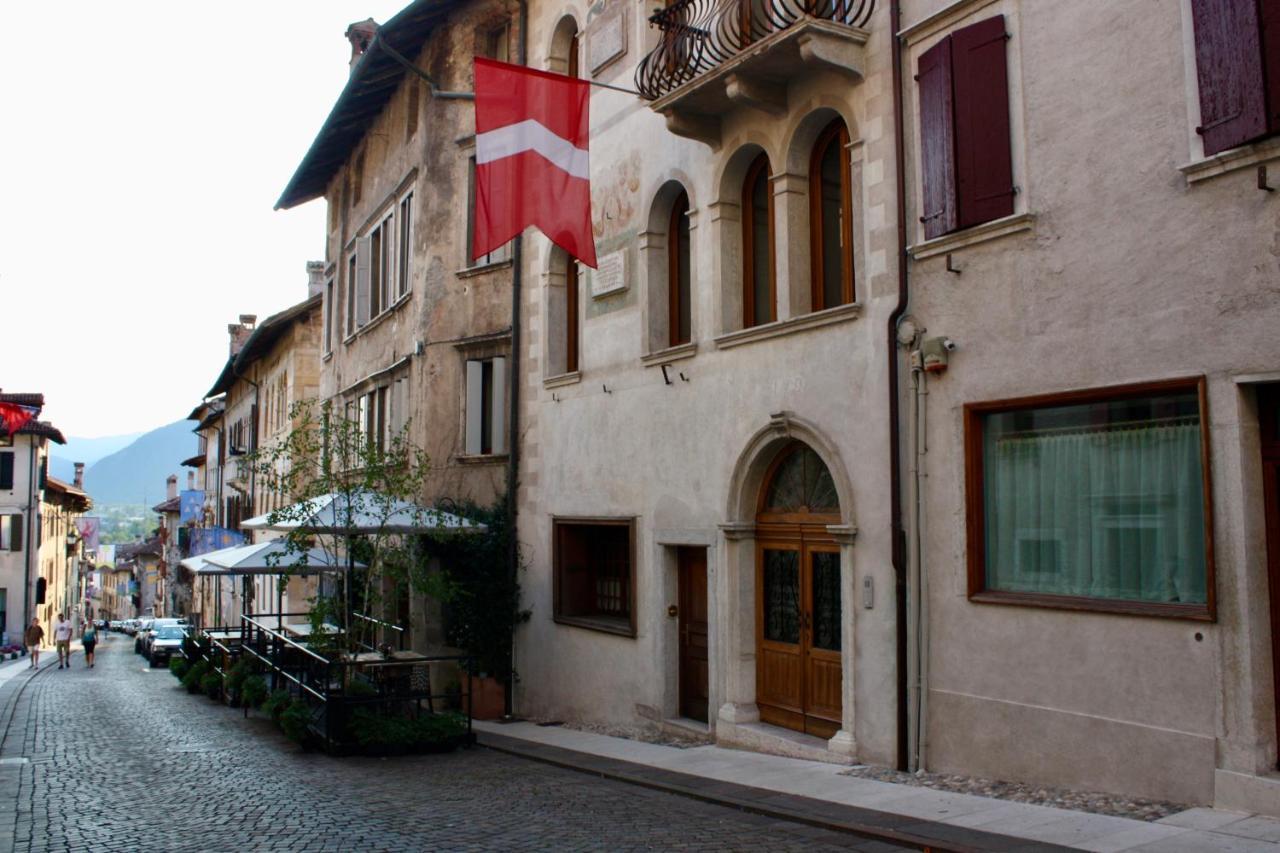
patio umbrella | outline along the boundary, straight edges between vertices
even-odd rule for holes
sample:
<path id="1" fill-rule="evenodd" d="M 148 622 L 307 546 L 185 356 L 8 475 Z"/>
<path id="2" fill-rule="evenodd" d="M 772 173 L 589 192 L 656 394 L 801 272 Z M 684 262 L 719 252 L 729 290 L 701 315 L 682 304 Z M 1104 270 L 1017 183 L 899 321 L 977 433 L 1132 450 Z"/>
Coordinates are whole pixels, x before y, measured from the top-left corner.
<path id="1" fill-rule="evenodd" d="M 201 574 L 244 575 L 267 575 L 286 574 L 307 575 L 346 570 L 350 568 L 364 568 L 363 564 L 337 560 L 322 548 L 314 548 L 304 551 L 291 550 L 285 540 L 276 540 L 224 549 L 202 556 L 206 566 L 194 570 Z"/>
<path id="2" fill-rule="evenodd" d="M 446 534 L 481 533 L 487 529 L 484 525 L 433 507 L 425 507 L 411 502 L 389 497 L 367 489 L 357 489 L 350 492 L 331 492 L 240 523 L 241 529 L 283 531 L 303 530 L 319 533 L 355 535 L 370 533 L 423 533 Z"/>

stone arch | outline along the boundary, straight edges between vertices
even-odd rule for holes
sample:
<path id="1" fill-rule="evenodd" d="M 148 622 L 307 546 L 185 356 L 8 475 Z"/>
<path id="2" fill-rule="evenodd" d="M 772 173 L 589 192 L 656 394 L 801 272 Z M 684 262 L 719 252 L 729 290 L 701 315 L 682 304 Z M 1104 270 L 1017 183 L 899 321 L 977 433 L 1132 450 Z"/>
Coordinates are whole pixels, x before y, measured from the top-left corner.
<path id="1" fill-rule="evenodd" d="M 855 529 L 855 515 L 853 509 L 853 487 L 837 446 L 813 423 L 790 412 L 781 412 L 772 415 L 768 424 L 757 431 L 747 443 L 737 459 L 730 479 L 725 512 L 726 521 L 735 525 L 750 525 L 754 523 L 760 493 L 771 465 L 778 453 L 792 441 L 800 441 L 815 452 L 830 471 L 839 499 L 841 524 Z"/>
<path id="2" fill-rule="evenodd" d="M 796 117 L 783 133 L 786 172 L 804 174 L 809 170 L 811 152 L 815 143 L 825 128 L 837 119 L 842 120 L 849 132 L 850 139 L 855 142 L 860 140 L 859 129 L 847 104 L 834 97 L 818 98 L 813 99 L 795 113 Z"/>

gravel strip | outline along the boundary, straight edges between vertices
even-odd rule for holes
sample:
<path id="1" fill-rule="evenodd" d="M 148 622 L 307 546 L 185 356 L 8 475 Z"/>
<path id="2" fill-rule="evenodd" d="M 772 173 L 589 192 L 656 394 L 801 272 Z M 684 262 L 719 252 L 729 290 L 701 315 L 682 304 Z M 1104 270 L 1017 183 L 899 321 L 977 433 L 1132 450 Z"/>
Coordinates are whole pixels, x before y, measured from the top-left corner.
<path id="1" fill-rule="evenodd" d="M 1155 821 L 1192 807 L 1171 802 L 1121 796 L 1113 794 L 1058 788 L 959 775 L 925 773 L 913 774 L 877 766 L 856 766 L 841 775 L 1024 803 L 1146 821 Z"/>

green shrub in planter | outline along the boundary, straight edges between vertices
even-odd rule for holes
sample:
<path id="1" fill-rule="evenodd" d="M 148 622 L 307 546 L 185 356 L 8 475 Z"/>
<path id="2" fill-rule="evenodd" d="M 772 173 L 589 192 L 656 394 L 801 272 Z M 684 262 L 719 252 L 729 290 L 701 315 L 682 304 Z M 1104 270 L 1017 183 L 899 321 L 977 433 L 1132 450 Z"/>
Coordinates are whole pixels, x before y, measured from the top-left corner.
<path id="1" fill-rule="evenodd" d="M 229 694 L 235 695 L 240 693 L 246 678 L 250 675 L 250 671 L 248 662 L 244 660 L 240 660 L 226 672 L 226 689 Z"/>
<path id="2" fill-rule="evenodd" d="M 194 694 L 202 690 L 201 681 L 210 670 L 210 666 L 207 661 L 202 660 L 198 660 L 192 664 L 181 680 L 182 685 L 186 688 L 189 693 Z"/>
<path id="3" fill-rule="evenodd" d="M 254 674 L 244 679 L 240 692 L 242 705 L 246 707 L 255 708 L 260 707 L 268 697 L 268 688 L 265 679 L 260 675 Z"/>
<path id="4" fill-rule="evenodd" d="M 417 717 L 389 716 L 370 711 L 361 710 L 354 713 L 350 725 L 350 733 L 362 747 L 376 751 L 442 748 L 456 744 L 466 732 L 466 718 L 460 714 L 451 712 L 424 714 Z"/>
<path id="5" fill-rule="evenodd" d="M 287 690 L 278 689 L 270 693 L 262 705 L 262 711 L 272 718 L 275 722 L 279 723 L 281 714 L 288 706 L 293 699 Z"/>
<path id="6" fill-rule="evenodd" d="M 220 698 L 223 687 L 223 675 L 211 669 L 203 675 L 200 681 L 199 688 L 211 699 L 216 700 Z"/>
<path id="7" fill-rule="evenodd" d="M 306 738 L 311 717 L 310 710 L 305 702 L 299 699 L 293 699 L 280 715 L 279 723 L 286 736 L 297 743 L 303 743 Z"/>
<path id="8" fill-rule="evenodd" d="M 169 665 L 169 669 L 172 674 L 181 681 L 191 667 L 191 663 L 183 657 L 174 656 L 170 658 Z"/>

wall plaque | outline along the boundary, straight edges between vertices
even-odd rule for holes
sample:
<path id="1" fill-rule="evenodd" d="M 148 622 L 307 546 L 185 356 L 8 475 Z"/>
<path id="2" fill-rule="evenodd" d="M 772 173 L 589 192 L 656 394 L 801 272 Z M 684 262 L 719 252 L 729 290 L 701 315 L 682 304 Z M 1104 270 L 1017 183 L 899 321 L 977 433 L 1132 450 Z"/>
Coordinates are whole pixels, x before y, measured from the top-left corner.
<path id="1" fill-rule="evenodd" d="M 598 269 L 591 273 L 590 282 L 591 294 L 594 299 L 627 290 L 626 269 L 626 251 L 624 249 L 598 258 Z"/>
<path id="2" fill-rule="evenodd" d="M 614 3 L 599 17 L 592 23 L 588 38 L 590 68 L 593 75 L 606 65 L 625 54 L 627 49 L 626 6 L 621 3 Z"/>

